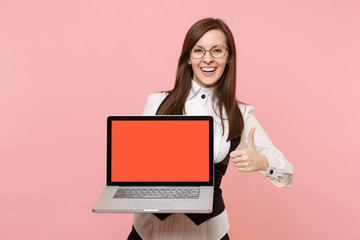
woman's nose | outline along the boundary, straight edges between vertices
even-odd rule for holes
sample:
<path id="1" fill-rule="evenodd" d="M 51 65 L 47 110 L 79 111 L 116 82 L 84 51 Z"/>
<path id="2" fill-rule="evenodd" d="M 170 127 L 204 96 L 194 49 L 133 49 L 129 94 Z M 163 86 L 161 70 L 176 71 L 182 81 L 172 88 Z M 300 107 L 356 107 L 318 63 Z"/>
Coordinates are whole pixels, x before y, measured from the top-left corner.
<path id="1" fill-rule="evenodd" d="M 205 51 L 205 56 L 203 57 L 203 61 L 208 64 L 212 62 L 213 60 L 213 58 L 209 51 L 207 51 L 206 53 Z"/>

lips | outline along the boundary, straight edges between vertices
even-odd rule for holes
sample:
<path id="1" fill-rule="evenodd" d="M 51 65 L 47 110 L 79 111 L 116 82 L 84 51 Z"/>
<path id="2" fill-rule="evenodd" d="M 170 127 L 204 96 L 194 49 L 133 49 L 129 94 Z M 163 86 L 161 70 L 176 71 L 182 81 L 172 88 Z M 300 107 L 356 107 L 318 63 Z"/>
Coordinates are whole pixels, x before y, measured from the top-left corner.
<path id="1" fill-rule="evenodd" d="M 201 71 L 208 73 L 214 72 L 217 68 L 215 67 L 200 67 Z"/>
<path id="2" fill-rule="evenodd" d="M 215 74 L 215 73 L 217 69 L 217 67 L 211 66 L 208 66 L 204 67 L 200 67 L 200 69 L 203 75 L 207 76 L 211 76 L 211 75 Z"/>

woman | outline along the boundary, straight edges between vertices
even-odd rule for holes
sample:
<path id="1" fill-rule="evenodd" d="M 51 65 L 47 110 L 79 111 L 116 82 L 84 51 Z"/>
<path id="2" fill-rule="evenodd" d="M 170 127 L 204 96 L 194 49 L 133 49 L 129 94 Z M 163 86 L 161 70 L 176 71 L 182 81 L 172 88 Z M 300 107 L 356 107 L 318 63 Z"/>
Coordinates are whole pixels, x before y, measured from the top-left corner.
<path id="1" fill-rule="evenodd" d="M 212 214 L 135 214 L 132 231 L 127 239 L 164 239 L 168 240 L 175 239 L 229 239 L 227 232 L 229 228 L 227 215 L 221 193 L 220 185 L 222 177 L 225 174 L 230 157 L 234 166 L 241 172 L 251 172 L 260 171 L 272 182 L 279 187 L 289 187 L 293 179 L 293 167 L 285 158 L 280 151 L 275 148 L 253 115 L 254 110 L 252 106 L 238 102 L 235 95 L 236 85 L 236 53 L 234 40 L 231 31 L 223 21 L 218 19 L 207 18 L 196 22 L 189 30 L 184 41 L 179 61 L 174 89 L 166 92 L 150 94 L 142 115 L 212 115 L 214 119 L 214 143 L 215 177 L 214 204 Z M 240 145 L 243 150 L 234 150 Z"/>

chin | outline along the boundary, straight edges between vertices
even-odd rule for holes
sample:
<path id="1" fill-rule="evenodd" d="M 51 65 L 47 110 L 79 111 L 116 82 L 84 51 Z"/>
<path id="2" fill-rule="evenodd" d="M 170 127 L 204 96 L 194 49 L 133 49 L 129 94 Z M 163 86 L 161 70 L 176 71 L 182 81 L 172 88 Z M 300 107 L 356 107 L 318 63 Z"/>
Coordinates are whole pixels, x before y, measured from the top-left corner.
<path id="1" fill-rule="evenodd" d="M 212 87 L 216 85 L 217 85 L 218 81 L 219 80 L 203 80 L 199 81 L 205 86 L 208 87 Z"/>

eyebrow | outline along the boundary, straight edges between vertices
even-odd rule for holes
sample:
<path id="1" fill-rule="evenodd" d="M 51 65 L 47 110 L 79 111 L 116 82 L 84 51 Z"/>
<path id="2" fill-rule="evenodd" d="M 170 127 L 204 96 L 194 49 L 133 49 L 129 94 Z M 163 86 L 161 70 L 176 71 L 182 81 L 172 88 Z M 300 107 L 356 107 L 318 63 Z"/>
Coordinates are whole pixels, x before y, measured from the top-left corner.
<path id="1" fill-rule="evenodd" d="M 211 49 L 215 47 L 220 47 L 218 46 L 223 47 L 227 48 L 227 47 L 221 44 L 217 44 L 213 46 L 209 49 Z M 204 49 L 205 49 L 203 46 L 199 45 L 194 45 L 195 48 L 195 46 L 200 47 Z"/>

